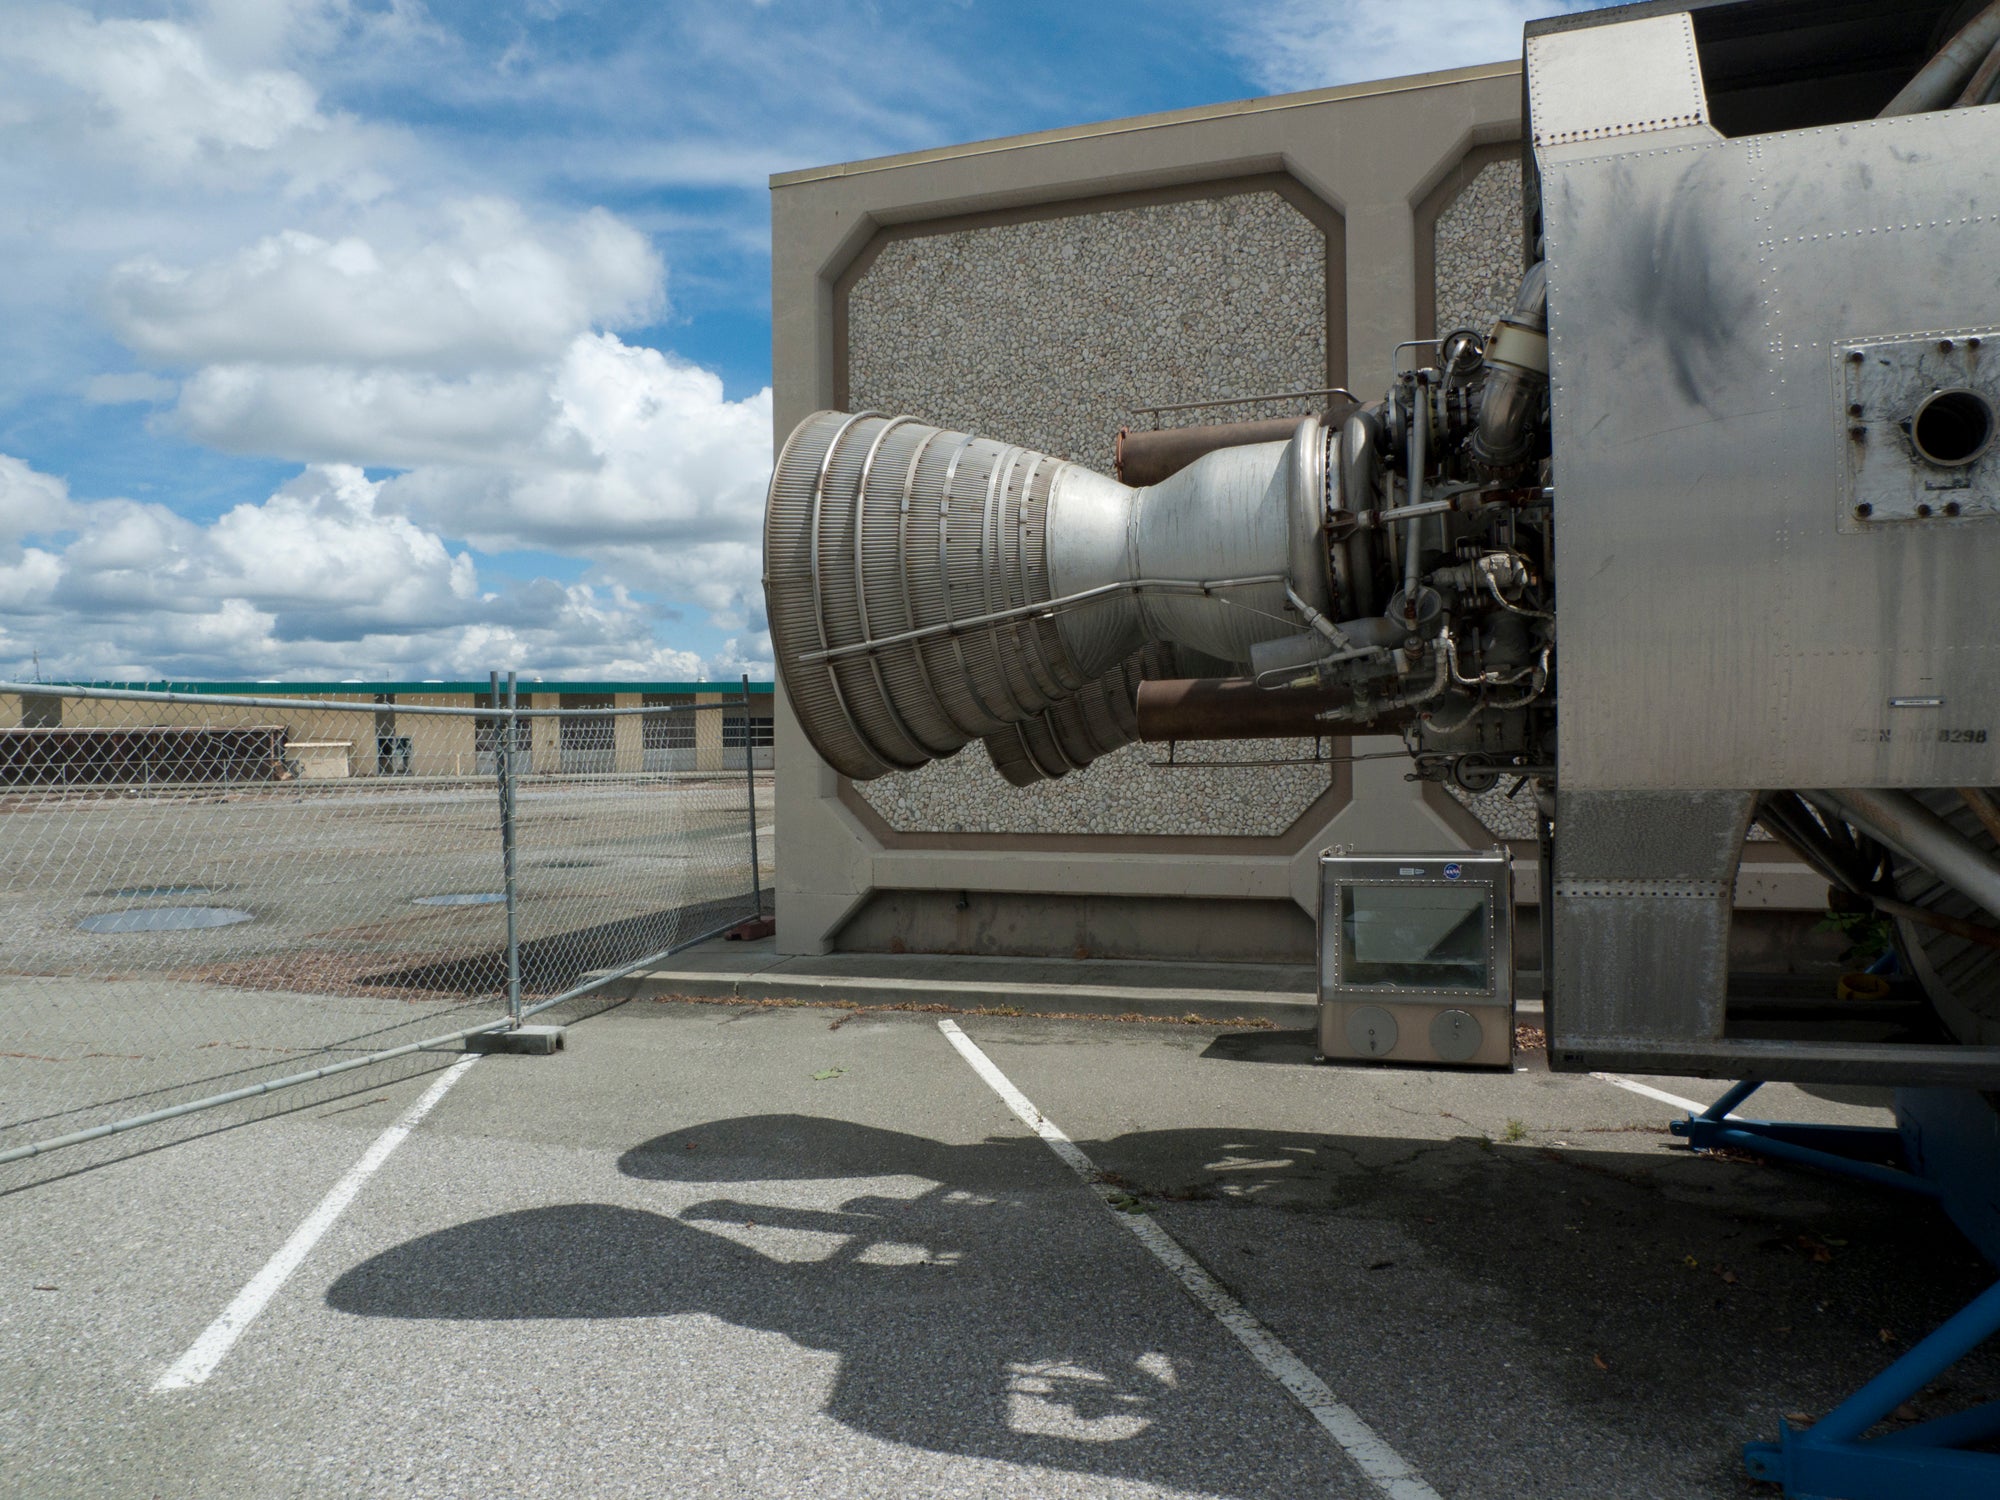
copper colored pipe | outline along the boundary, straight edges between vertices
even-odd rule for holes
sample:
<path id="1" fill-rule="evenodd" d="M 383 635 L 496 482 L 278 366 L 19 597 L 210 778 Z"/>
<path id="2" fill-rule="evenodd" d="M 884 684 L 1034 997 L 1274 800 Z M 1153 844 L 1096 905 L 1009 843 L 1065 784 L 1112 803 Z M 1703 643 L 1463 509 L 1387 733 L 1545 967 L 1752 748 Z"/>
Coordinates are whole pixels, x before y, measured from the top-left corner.
<path id="1" fill-rule="evenodd" d="M 1902 918 L 1937 930 L 1989 949 L 2000 950 L 2000 930 L 1930 910 L 1883 896 L 1867 893 L 1866 898 L 1884 915 Z"/>
<path id="2" fill-rule="evenodd" d="M 1829 891 L 1830 903 L 1841 910 L 1835 898 L 1844 897 L 1860 903 L 1866 903 L 1885 916 L 1900 918 L 1954 936 L 1977 945 L 2000 950 L 2000 930 L 1933 911 L 1871 891 L 1844 891 L 1837 885 Z M 1821 874 L 1831 876 L 1837 872 L 1824 868 L 1824 859 L 1803 846 L 1796 836 L 1771 818 L 1760 823 L 1776 840 Z"/>
<path id="3" fill-rule="evenodd" d="M 1968 787 L 1957 789 L 1958 794 L 1996 842 L 2000 844 L 2000 808 L 1985 789 Z"/>
<path id="4" fill-rule="evenodd" d="M 1121 428 L 1116 439 L 1114 473 L 1127 486 L 1141 487 L 1159 483 L 1206 454 L 1228 447 L 1291 440 L 1301 416 L 1252 420 L 1228 423 L 1139 430 Z M 1353 408 L 1350 403 L 1337 402 L 1324 419 L 1336 426 Z"/>
<path id="5" fill-rule="evenodd" d="M 1186 678 L 1143 681 L 1136 697 L 1140 739 L 1148 742 L 1308 737 L 1375 732 L 1404 723 L 1409 714 L 1387 714 L 1366 724 L 1319 720 L 1318 714 L 1349 705 L 1352 696 L 1343 689 L 1307 688 L 1261 689 L 1249 678 Z"/>

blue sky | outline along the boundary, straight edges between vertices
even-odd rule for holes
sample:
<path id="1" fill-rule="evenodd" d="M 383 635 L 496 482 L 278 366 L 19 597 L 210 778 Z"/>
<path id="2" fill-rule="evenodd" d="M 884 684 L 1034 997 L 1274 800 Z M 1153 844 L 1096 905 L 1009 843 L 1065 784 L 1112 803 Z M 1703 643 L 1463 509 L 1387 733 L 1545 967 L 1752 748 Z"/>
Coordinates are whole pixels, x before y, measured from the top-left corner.
<path id="1" fill-rule="evenodd" d="M 56 677 L 477 677 L 493 666 L 568 675 L 718 676 L 769 670 L 756 546 L 770 447 L 767 177 L 772 171 L 1515 55 L 1523 19 L 1574 5 L 1503 0 L 1265 0 L 1259 4 L 979 3 L 975 0 L 242 0 L 96 6 L 12 0 L 0 39 L 0 478 L 0 674 Z"/>

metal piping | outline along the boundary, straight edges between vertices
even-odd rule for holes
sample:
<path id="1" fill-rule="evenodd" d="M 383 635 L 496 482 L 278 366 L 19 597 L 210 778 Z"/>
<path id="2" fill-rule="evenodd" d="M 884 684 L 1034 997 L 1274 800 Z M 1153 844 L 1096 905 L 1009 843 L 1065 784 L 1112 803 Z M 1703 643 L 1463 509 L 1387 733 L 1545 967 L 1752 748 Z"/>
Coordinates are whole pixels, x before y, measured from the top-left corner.
<path id="1" fill-rule="evenodd" d="M 1043 528 L 1029 517 L 1033 506 L 1034 486 L 1044 464 L 1054 465 L 1057 461 L 1044 455 L 1037 455 L 1021 485 L 1011 522 L 1014 539 L 1014 564 L 1019 585 L 1019 596 L 1024 602 L 1036 596 L 1035 582 L 1032 575 L 1029 542 L 1031 536 Z M 1021 650 L 1022 658 L 1039 692 L 1052 699 L 1061 699 L 1069 689 L 1062 683 L 1053 663 L 1049 659 L 1041 631 L 1031 628 L 1024 630 L 1018 624 L 1010 632 Z M 1037 519 L 1045 524 L 1045 514 Z"/>
<path id="2" fill-rule="evenodd" d="M 1006 582 L 998 577 L 1003 549 L 1000 538 L 1007 494 L 1012 484 L 1014 474 L 1028 450 L 1010 446 L 1003 463 L 996 465 L 989 471 L 981 516 L 977 555 L 982 586 L 982 597 L 989 613 L 993 612 L 995 584 Z M 1007 668 L 1009 663 L 1002 661 L 996 674 L 999 688 L 1009 706 L 1000 717 L 1017 722 L 1036 713 L 1039 706 L 1017 694 Z"/>
<path id="3" fill-rule="evenodd" d="M 2000 41 L 1993 48 L 1975 71 L 1954 103 L 1955 108 L 1978 106 L 1993 102 L 1996 90 L 2000 90 Z"/>
<path id="4" fill-rule="evenodd" d="M 969 434 L 954 452 L 945 476 L 940 499 L 937 573 L 944 611 L 949 618 L 953 612 L 952 587 L 950 564 L 950 524 L 953 489 L 962 458 L 971 448 L 974 440 Z M 950 649 L 958 670 L 958 682 L 963 685 L 981 714 L 996 722 L 1005 723 L 1004 717 L 996 711 L 967 659 L 963 642 L 955 631 L 950 637 Z"/>
<path id="5" fill-rule="evenodd" d="M 2000 39 L 2000 0 L 1996 0 L 1967 23 L 1882 109 L 1877 117 L 1884 119 L 1942 108 L 1950 101 L 1970 71 Z"/>
<path id="6" fill-rule="evenodd" d="M 1428 386 L 1423 372 L 1419 370 L 1412 383 L 1412 403 L 1409 424 L 1405 509 L 1418 509 L 1424 504 L 1423 495 L 1427 477 L 1428 445 L 1431 411 Z M 1405 525 L 1404 560 L 1404 595 L 1406 615 L 1414 627 L 1419 575 L 1422 511 Z"/>
<path id="7" fill-rule="evenodd" d="M 1173 403 L 1135 406 L 1130 408 L 1133 412 L 1151 414 L 1237 405 L 1258 404 L 1266 402 L 1329 396 L 1341 396 L 1358 403 L 1360 398 L 1345 387 L 1326 387 L 1303 390 L 1261 393 L 1250 395 Z"/>
<path id="8" fill-rule="evenodd" d="M 1546 269 L 1539 261 L 1524 275 L 1513 311 L 1497 323 L 1486 353 L 1487 373 L 1481 399 L 1479 423 L 1470 447 L 1473 459 L 1487 469 L 1502 471 L 1521 465 L 1533 452 L 1534 423 L 1548 380 Z"/>
<path id="9" fill-rule="evenodd" d="M 933 430 L 913 451 L 906 472 L 901 492 L 898 517 L 896 575 L 905 578 L 909 577 L 908 538 L 911 512 L 911 496 L 917 474 L 933 443 L 947 434 Z M 932 704 L 942 701 L 923 651 L 913 651 L 910 655 L 919 682 Z M 916 629 L 914 605 L 910 590 L 900 590 L 905 628 Z M 941 748 L 924 741 L 932 753 L 952 753 L 956 747 Z"/>
<path id="10" fill-rule="evenodd" d="M 854 654 L 879 651 L 889 647 L 941 635 L 956 636 L 978 628 L 1026 616 L 1051 614 L 1123 592 L 1212 595 L 1234 589 L 1285 583 L 1284 574 L 1264 574 L 1232 579 L 1212 580 L 1141 579 L 1109 583 L 1069 595 L 981 615 L 949 620 L 892 635 L 799 654 L 795 659 L 803 664 L 814 664 Z"/>
<path id="11" fill-rule="evenodd" d="M 1996 843 L 2000 843 L 2000 807 L 1985 789 L 1968 787 L 1956 789 L 1958 794 Z"/>
<path id="12" fill-rule="evenodd" d="M 1137 695 L 1139 738 L 1146 742 L 1317 737 L 1331 733 L 1323 718 L 1327 711 L 1352 707 L 1352 694 L 1345 686 L 1263 689 L 1247 678 L 1180 678 L 1142 682 Z M 1390 711 L 1373 721 L 1373 728 L 1399 728 L 1409 715 Z M 1363 726 L 1342 727 L 1338 733 L 1366 732 Z"/>
<path id="13" fill-rule="evenodd" d="M 1120 428 L 1115 442 L 1113 475 L 1128 486 L 1141 487 L 1161 482 L 1208 453 L 1229 447 L 1291 439 L 1299 419 L 1297 417 L 1134 431 L 1128 428 Z"/>
<path id="14" fill-rule="evenodd" d="M 1338 650 L 1347 651 L 1354 645 L 1335 623 L 1299 596 L 1288 584 L 1285 591 L 1287 599 L 1311 630 L 1332 644 Z"/>
<path id="15" fill-rule="evenodd" d="M 1374 495 L 1379 466 L 1379 424 L 1371 408 L 1353 412 L 1341 427 L 1337 500 L 1339 509 L 1351 513 Z M 1352 597 L 1336 604 L 1360 617 L 1380 612 L 1368 550 L 1357 537 L 1348 537 L 1341 542 L 1343 580 Z"/>
<path id="16" fill-rule="evenodd" d="M 1435 662 L 1433 679 L 1428 686 L 1413 690 L 1402 688 L 1378 698 L 1357 698 L 1346 706 L 1333 708 L 1319 715 L 1320 723 L 1349 722 L 1355 726 L 1350 732 L 1369 732 L 1359 726 L 1385 722 L 1390 715 L 1412 709 L 1441 695 L 1449 683 L 1449 667 L 1446 653 L 1440 649 L 1433 653 Z"/>
<path id="17" fill-rule="evenodd" d="M 1973 844 L 1906 792 L 1878 789 L 1803 790 L 1802 796 L 1921 866 L 1989 912 L 2000 917 L 2000 860 Z"/>
<path id="18" fill-rule="evenodd" d="M 983 739 L 991 760 L 1004 779 L 1014 786 L 1028 786 L 1084 768 L 1104 754 L 1133 742 L 1138 736 L 1135 696 L 1147 663 L 1159 655 L 1158 648 L 1148 648 L 1034 717 Z M 1052 743 L 1062 764 L 1052 767 L 1035 746 Z"/>

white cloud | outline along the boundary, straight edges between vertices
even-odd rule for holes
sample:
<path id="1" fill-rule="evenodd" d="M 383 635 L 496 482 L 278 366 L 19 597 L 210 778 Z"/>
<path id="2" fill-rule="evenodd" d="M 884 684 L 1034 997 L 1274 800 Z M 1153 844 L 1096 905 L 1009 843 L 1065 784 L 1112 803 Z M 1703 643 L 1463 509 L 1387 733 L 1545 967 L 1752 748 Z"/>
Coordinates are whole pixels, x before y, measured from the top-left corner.
<path id="1" fill-rule="evenodd" d="M 421 529 L 403 517 L 376 513 L 378 486 L 351 465 L 309 469 L 262 504 L 235 506 L 207 530 L 205 541 L 218 573 L 232 592 L 265 605 L 348 623 L 382 622 L 408 626 L 462 618 L 466 604 L 479 598 L 475 567 L 469 555 L 451 553 L 441 537 Z"/>
<path id="2" fill-rule="evenodd" d="M 331 187 L 350 199 L 364 201 L 382 192 L 386 180 L 367 160 L 395 136 L 340 112 L 324 110 L 313 84 L 295 70 L 224 57 L 199 27 L 165 19 L 96 18 L 72 5 L 30 4 L 16 8 L 0 32 L 0 76 L 13 102 L 8 119 L 51 160 L 93 164 L 146 184 L 200 185 L 237 193 L 275 180 L 295 196 Z M 274 4 L 267 8 L 273 18 L 296 13 Z"/>
<path id="3" fill-rule="evenodd" d="M 331 239 L 293 229 L 273 235 L 224 260 L 191 270 L 147 257 L 117 266 L 108 278 L 103 300 L 113 328 L 137 352 L 175 364 L 270 361 L 301 364 L 351 362 L 460 369 L 552 356 L 582 327 L 623 325 L 659 311 L 663 267 L 645 237 L 600 209 L 563 223 L 534 223 L 516 204 L 486 197 L 447 204 L 440 226 L 383 225 L 404 243 L 382 243 L 357 233 Z"/>
<path id="4" fill-rule="evenodd" d="M 603 209 L 553 216 L 494 195 L 440 200 L 391 182 L 374 201 L 279 209 L 292 223 L 195 258 L 159 251 L 118 261 L 103 273 L 96 304 L 112 330 L 138 356 L 182 373 L 178 381 L 139 371 L 78 382 L 98 404 L 158 401 L 178 390 L 167 426 L 208 447 L 323 466 L 311 499 L 291 487 L 188 538 L 154 534 L 172 513 L 93 507 L 93 530 L 66 551 L 63 588 L 76 600 L 121 588 L 161 609 L 175 589 L 209 599 L 219 589 L 279 621 L 273 630 L 346 633 L 365 626 L 338 579 L 384 578 L 377 604 L 413 630 L 415 600 L 458 600 L 449 581 L 417 567 L 420 535 L 441 549 L 445 536 L 491 551 L 558 550 L 592 564 L 582 594 L 525 587 L 508 594 L 510 607 L 560 617 L 586 636 L 614 616 L 621 643 L 650 642 L 664 611 L 640 596 L 663 591 L 706 608 L 722 631 L 761 626 L 756 533 L 770 454 L 770 393 L 729 402 L 717 376 L 660 351 L 623 342 L 614 333 L 663 313 L 664 265 L 646 235 Z M 250 90 L 305 27 L 323 32 L 352 21 L 340 5 L 303 0 L 291 22 L 190 61 L 188 36 L 142 38 L 183 61 L 185 75 Z M 228 555 L 195 580 L 190 548 L 222 548 L 241 532 L 269 571 L 225 585 Z M 152 557 L 148 577 L 129 576 L 108 557 L 117 548 Z M 384 487 L 360 478 L 362 466 L 403 470 Z M 181 129 L 220 150 L 221 125 Z M 360 492 L 368 494 L 368 527 L 357 521 Z M 345 127 L 313 104 L 327 131 Z M 66 77 L 102 80 L 76 64 Z M 68 36 L 84 23 L 63 11 Z M 247 126 L 229 139 L 254 145 Z M 315 554 L 339 564 L 314 570 Z"/>
<path id="5" fill-rule="evenodd" d="M 12 563 L 0 562 L 0 598 L 12 601 L 14 609 L 25 610 L 41 605 L 51 598 L 61 578 L 61 560 L 54 553 L 38 548 L 16 549 Z M 5 549 L 0 549 L 0 559 L 8 555 Z M 0 624 L 4 624 L 4 611 L 0 611 Z"/>
<path id="6" fill-rule="evenodd" d="M 400 467 L 439 462 L 493 463 L 504 453 L 519 453 L 523 437 L 543 432 L 552 418 L 546 372 L 479 373 L 457 378 L 424 372 L 334 365 L 294 367 L 246 364 L 212 366 L 198 372 L 185 385 L 174 418 L 188 435 L 215 448 L 311 462 L 343 462 Z"/>
<path id="7" fill-rule="evenodd" d="M 305 465 L 297 481 L 208 520 L 176 514 L 184 476 L 165 472 L 147 493 L 172 503 L 69 499 L 58 479 L 0 458 L 0 654 L 24 642 L 75 656 L 71 672 L 135 665 L 248 674 L 405 668 L 419 676 L 509 664 L 686 675 L 701 662 L 660 642 L 688 605 L 714 660 L 767 669 L 757 538 L 772 437 L 769 391 L 732 401 L 715 375 L 633 338 L 665 313 L 665 271 L 652 239 L 627 219 L 576 202 L 585 182 L 630 201 L 661 182 L 701 183 L 707 196 L 645 225 L 670 246 L 698 242 L 684 284 L 696 298 L 761 254 L 765 170 L 977 132 L 938 124 L 988 84 L 895 29 L 799 7 L 780 15 L 703 2 L 636 19 L 633 45 L 568 54 L 534 18 L 498 12 L 522 44 L 492 57 L 485 32 L 451 35 L 414 0 L 15 0 L 0 34 L 0 245 L 0 316 L 13 356 L 0 364 L 0 404 L 29 390 L 131 411 L 95 413 L 90 432 L 137 432 Z M 579 582 L 483 580 L 470 550 L 559 552 L 586 564 Z M 420 88 L 427 104 L 401 126 L 355 115 L 355 100 L 412 100 Z"/>
<path id="8" fill-rule="evenodd" d="M 347 367 L 218 366 L 200 372 L 186 385 L 176 415 L 191 435 L 213 446 L 309 461 L 334 459 L 409 470 L 388 482 L 383 498 L 396 508 L 487 551 L 534 547 L 590 558 L 604 576 L 630 588 L 665 591 L 715 612 L 722 629 L 739 628 L 761 609 L 757 532 L 770 465 L 771 403 L 769 390 L 731 402 L 715 374 L 650 348 L 627 345 L 611 334 L 578 334 L 557 361 L 537 370 L 454 379 L 415 372 Z"/>
<path id="9" fill-rule="evenodd" d="M 580 335 L 548 374 L 549 423 L 491 465 L 456 465 L 412 473 L 392 484 L 400 501 L 486 546 L 713 542 L 744 536 L 757 524 L 770 465 L 771 399 L 769 389 L 731 403 L 715 374 L 652 349 L 625 345 L 613 335 Z"/>
<path id="10" fill-rule="evenodd" d="M 1519 58 L 1525 22 L 1558 13 L 1591 8 L 1611 0 L 1432 0 L 1416 5 L 1404 0 L 1269 0 L 1235 13 L 1230 26 L 1232 47 L 1260 85 L 1274 91 L 1295 91 Z"/>
<path id="11" fill-rule="evenodd" d="M 43 544 L 0 550 L 0 674 L 27 672 L 34 657 L 48 677 L 481 676 L 494 667 L 618 677 L 689 679 L 737 670 L 769 671 L 768 637 L 751 659 L 734 640 L 715 662 L 655 640 L 656 609 L 619 584 L 537 579 L 496 588 L 483 586 L 471 555 L 383 504 L 384 485 L 350 466 L 314 466 L 261 502 L 237 506 L 203 526 L 162 507 L 123 500 L 72 502 L 62 481 L 0 454 L 0 547 L 34 536 Z"/>
<path id="12" fill-rule="evenodd" d="M 268 151 L 296 132 L 325 130 L 329 121 L 319 111 L 316 93 L 302 76 L 286 70 L 254 69 L 230 72 L 218 67 L 196 35 L 183 26 L 161 20 L 95 20 L 69 7 L 50 7 L 18 16 L 0 50 L 36 65 L 46 75 L 71 87 L 86 100 L 93 122 L 121 137 L 139 159 L 168 170 L 234 150 Z"/>
<path id="13" fill-rule="evenodd" d="M 37 472 L 18 459 L 0 453 L 0 559 L 19 556 L 18 544 L 23 538 L 61 529 L 73 511 L 66 484 L 57 477 Z"/>

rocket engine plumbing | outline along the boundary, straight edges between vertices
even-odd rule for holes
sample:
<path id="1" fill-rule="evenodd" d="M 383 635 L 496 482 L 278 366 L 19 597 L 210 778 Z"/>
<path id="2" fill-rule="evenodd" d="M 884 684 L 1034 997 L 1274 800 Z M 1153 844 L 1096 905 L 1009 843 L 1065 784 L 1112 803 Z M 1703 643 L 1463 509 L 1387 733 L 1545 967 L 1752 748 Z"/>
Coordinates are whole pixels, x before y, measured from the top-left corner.
<path id="1" fill-rule="evenodd" d="M 1131 740 L 1401 732 L 1422 775 L 1485 791 L 1503 774 L 1540 775 L 1551 765 L 1555 643 L 1544 279 L 1538 266 L 1525 277 L 1515 307 L 1488 335 L 1469 328 L 1412 349 L 1435 356 L 1400 373 L 1382 399 L 1300 419 L 1288 440 L 1215 447 L 1152 486 L 1127 487 L 1071 462 L 897 417 L 818 412 L 792 433 L 772 482 L 766 537 L 767 587 L 775 649 L 806 732 L 825 760 L 856 780 L 915 767 L 981 738 L 1001 772 L 1017 784 L 1062 775 Z M 1204 429 L 1226 443 L 1235 428 Z"/>

